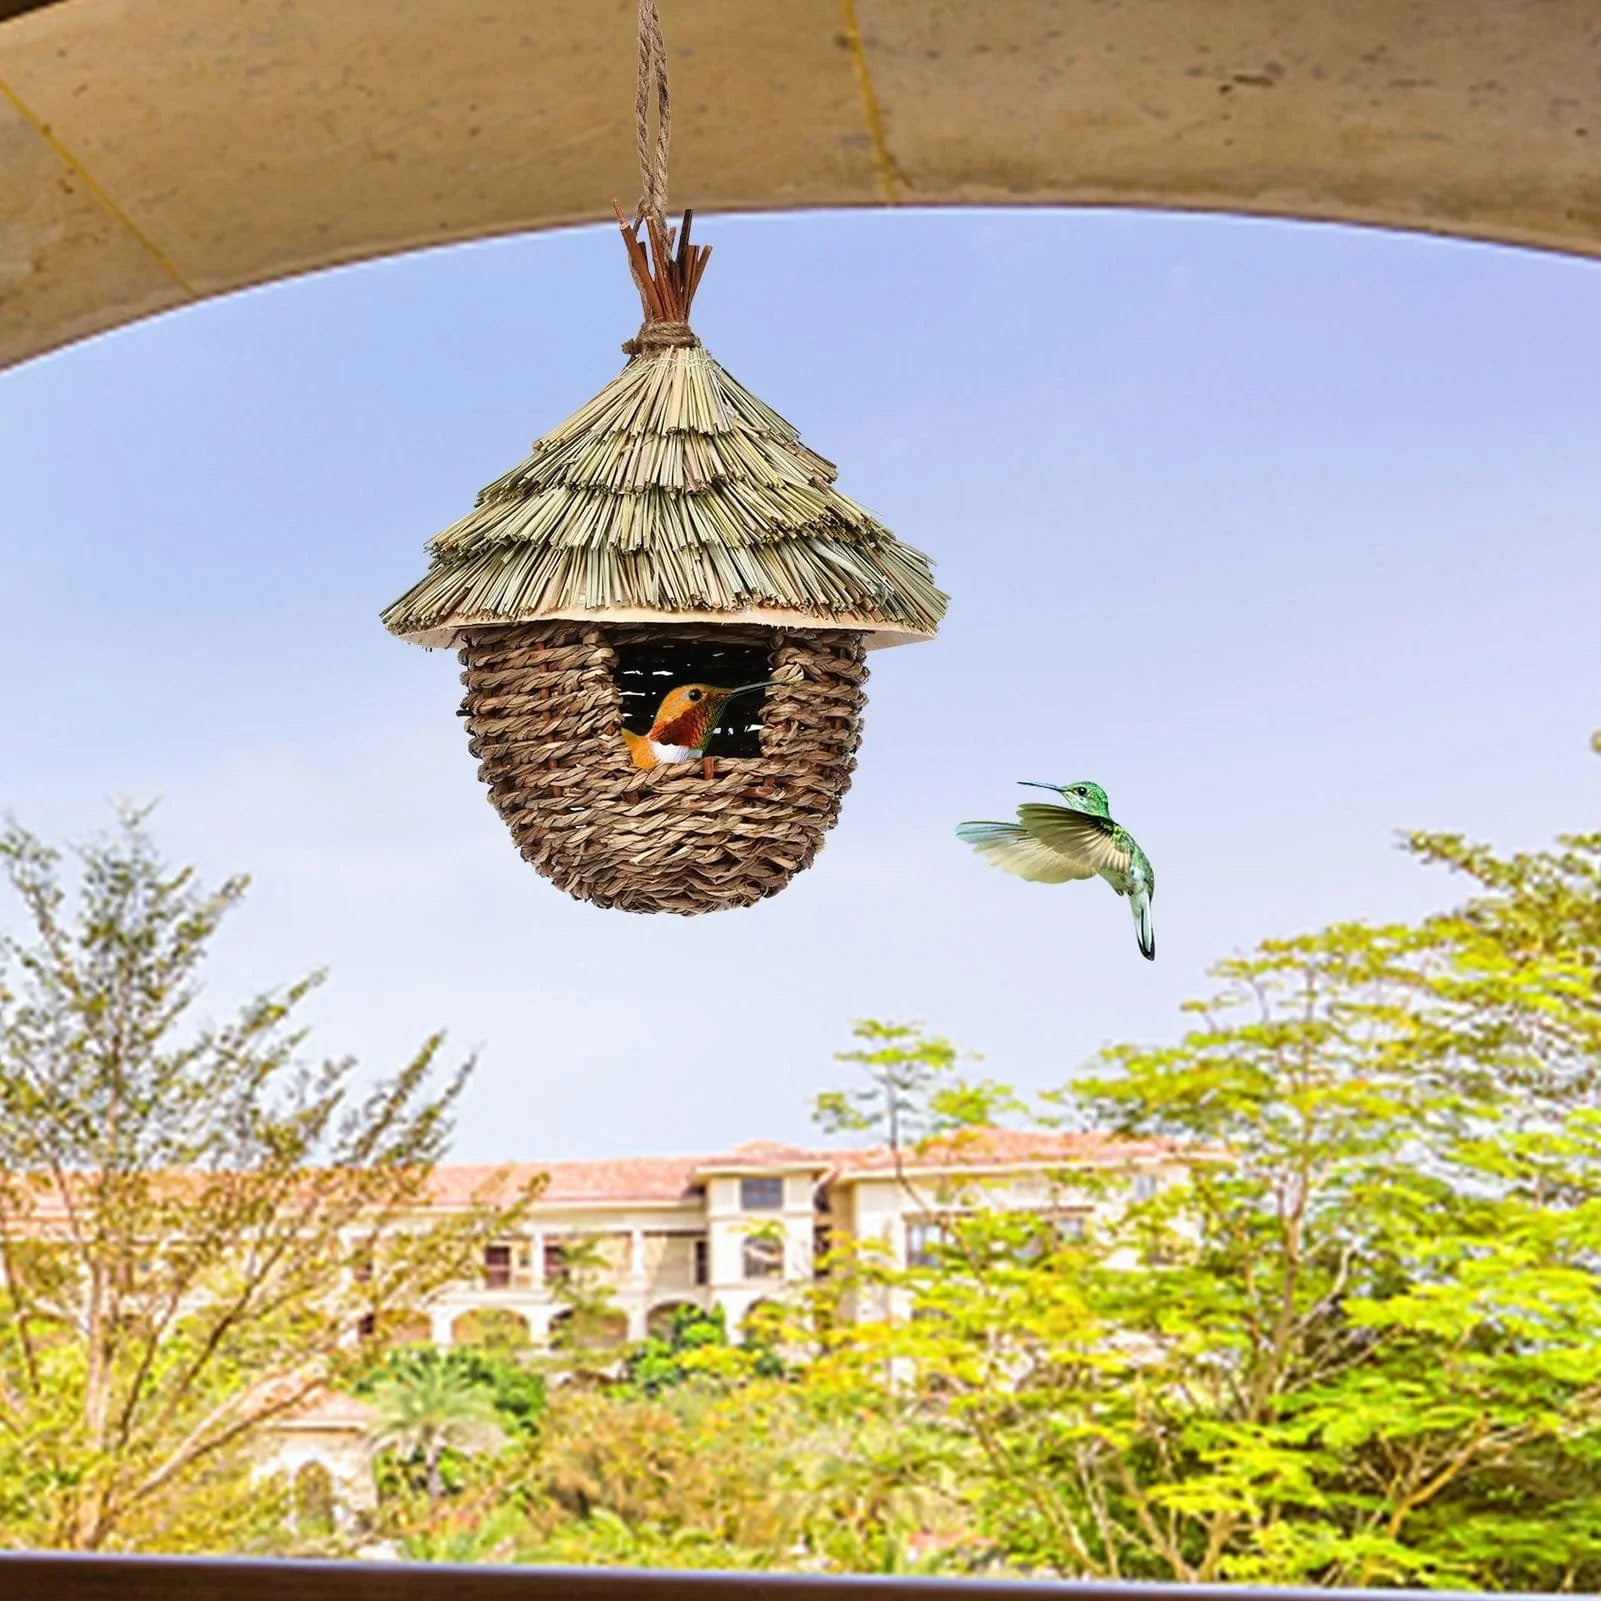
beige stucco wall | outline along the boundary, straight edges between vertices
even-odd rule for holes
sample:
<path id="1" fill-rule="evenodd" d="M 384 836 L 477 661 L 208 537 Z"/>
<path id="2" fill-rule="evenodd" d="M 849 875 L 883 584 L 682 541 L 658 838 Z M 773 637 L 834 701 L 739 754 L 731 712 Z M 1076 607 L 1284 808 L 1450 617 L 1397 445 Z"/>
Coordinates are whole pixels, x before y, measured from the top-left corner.
<path id="1" fill-rule="evenodd" d="M 1069 203 L 1201 208 L 1378 223 L 1601 255 L 1601 16 L 1595 0 L 789 0 L 661 0 L 674 80 L 674 198 L 710 211 L 836 206 Z M 0 24 L 0 366 L 190 300 L 312 269 L 431 244 L 602 219 L 637 193 L 631 130 L 634 0 L 530 0 L 499 8 L 445 0 L 274 0 L 64 0 Z"/>
<path id="2" fill-rule="evenodd" d="M 696 1201 L 679 1204 L 620 1202 L 536 1207 L 532 1223 L 508 1243 L 512 1246 L 513 1278 L 507 1287 L 491 1289 L 477 1283 L 459 1285 L 441 1294 L 428 1309 L 437 1343 L 450 1344 L 459 1320 L 468 1312 L 493 1308 L 512 1312 L 524 1321 L 536 1343 L 547 1339 L 552 1322 L 567 1306 L 554 1288 L 542 1282 L 545 1244 L 584 1243 L 597 1247 L 604 1266 L 597 1264 L 596 1277 L 612 1289 L 614 1306 L 627 1322 L 629 1338 L 643 1338 L 650 1312 L 660 1305 L 682 1301 L 709 1305 L 707 1290 L 694 1284 L 694 1237 L 706 1233 L 705 1209 Z"/>
<path id="3" fill-rule="evenodd" d="M 376 1504 L 376 1493 L 364 1431 L 358 1426 L 314 1427 L 282 1424 L 270 1430 L 266 1437 L 263 1465 L 267 1472 L 282 1472 L 292 1479 L 307 1463 L 317 1463 L 326 1468 L 332 1480 L 338 1509 L 366 1511 Z"/>

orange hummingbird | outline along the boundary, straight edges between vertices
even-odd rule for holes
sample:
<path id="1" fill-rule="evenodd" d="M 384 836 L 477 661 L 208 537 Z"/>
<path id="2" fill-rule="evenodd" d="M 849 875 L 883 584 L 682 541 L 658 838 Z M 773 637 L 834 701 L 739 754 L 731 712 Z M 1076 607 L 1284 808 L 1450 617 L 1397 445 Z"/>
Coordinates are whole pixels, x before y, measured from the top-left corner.
<path id="1" fill-rule="evenodd" d="M 702 759 L 708 778 L 712 776 L 712 759 L 705 756 L 705 748 L 714 733 L 725 707 L 735 698 L 776 685 L 775 679 L 728 689 L 702 684 L 683 685 L 670 690 L 662 701 L 648 734 L 640 735 L 623 728 L 621 732 L 635 768 L 647 770 L 663 765 L 684 763 Z"/>

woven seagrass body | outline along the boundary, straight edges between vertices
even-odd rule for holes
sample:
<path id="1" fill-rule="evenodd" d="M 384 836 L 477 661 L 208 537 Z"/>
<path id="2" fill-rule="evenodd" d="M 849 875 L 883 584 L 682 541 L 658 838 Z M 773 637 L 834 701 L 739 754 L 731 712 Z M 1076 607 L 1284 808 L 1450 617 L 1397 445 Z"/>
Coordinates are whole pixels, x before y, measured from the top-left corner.
<path id="1" fill-rule="evenodd" d="M 721 624 L 673 627 L 537 622 L 466 630 L 460 651 L 470 746 L 492 801 L 525 859 L 570 895 L 606 908 L 689 915 L 752 904 L 779 891 L 812 861 L 837 817 L 855 765 L 867 672 L 862 636 L 855 631 L 750 628 Z M 718 757 L 710 780 L 697 762 L 642 771 L 632 766 L 619 733 L 623 723 L 617 649 L 662 638 L 761 645 L 782 682 L 764 695 L 760 757 Z"/>

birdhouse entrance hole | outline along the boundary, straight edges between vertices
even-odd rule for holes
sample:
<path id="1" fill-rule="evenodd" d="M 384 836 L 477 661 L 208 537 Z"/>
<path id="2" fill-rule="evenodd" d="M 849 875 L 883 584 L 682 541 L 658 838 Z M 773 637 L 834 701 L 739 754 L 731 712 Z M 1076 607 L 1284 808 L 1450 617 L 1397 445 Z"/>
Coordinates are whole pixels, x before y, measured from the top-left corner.
<path id="1" fill-rule="evenodd" d="M 696 683 L 732 689 L 771 678 L 773 667 L 768 649 L 758 645 L 664 638 L 656 642 L 617 645 L 615 678 L 619 690 L 624 726 L 634 733 L 647 734 L 665 695 L 675 687 Z M 756 758 L 763 754 L 761 738 L 765 691 L 744 696 L 729 705 L 706 752 L 713 757 Z"/>
<path id="2" fill-rule="evenodd" d="M 726 623 L 643 625 L 554 620 L 466 630 L 461 646 L 467 735 L 491 798 L 526 860 L 574 898 L 626 911 L 690 915 L 753 903 L 775 893 L 811 863 L 836 818 L 856 762 L 867 671 L 863 634 L 856 630 L 779 628 Z M 733 713 L 710 777 L 699 761 L 637 769 L 618 730 L 647 731 L 666 691 L 689 682 L 731 688 L 769 680 L 776 682 Z"/>

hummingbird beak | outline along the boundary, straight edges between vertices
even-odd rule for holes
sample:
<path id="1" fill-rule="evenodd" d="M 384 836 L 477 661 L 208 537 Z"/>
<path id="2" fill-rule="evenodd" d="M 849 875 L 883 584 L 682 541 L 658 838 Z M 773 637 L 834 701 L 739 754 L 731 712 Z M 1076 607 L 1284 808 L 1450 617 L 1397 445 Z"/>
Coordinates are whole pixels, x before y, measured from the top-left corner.
<path id="1" fill-rule="evenodd" d="M 778 687 L 778 681 L 764 681 L 737 687 L 729 692 L 730 698 L 764 689 L 768 687 Z"/>
<path id="2" fill-rule="evenodd" d="M 1019 781 L 1020 787 L 1036 787 L 1046 789 L 1055 793 L 1059 793 L 1061 788 L 1059 785 L 1034 781 Z"/>

